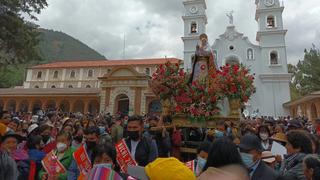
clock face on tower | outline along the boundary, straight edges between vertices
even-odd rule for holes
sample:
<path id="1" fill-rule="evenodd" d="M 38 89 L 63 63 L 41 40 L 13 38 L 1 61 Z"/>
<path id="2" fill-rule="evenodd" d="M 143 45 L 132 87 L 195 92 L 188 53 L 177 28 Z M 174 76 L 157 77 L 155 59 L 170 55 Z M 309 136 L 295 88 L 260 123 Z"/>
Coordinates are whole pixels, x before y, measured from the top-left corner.
<path id="1" fill-rule="evenodd" d="M 193 15 L 194 14 L 198 12 L 198 8 L 196 6 L 192 6 L 190 9 L 190 11 Z"/>
<path id="2" fill-rule="evenodd" d="M 264 4 L 268 7 L 273 6 L 275 4 L 275 0 L 264 0 Z"/>

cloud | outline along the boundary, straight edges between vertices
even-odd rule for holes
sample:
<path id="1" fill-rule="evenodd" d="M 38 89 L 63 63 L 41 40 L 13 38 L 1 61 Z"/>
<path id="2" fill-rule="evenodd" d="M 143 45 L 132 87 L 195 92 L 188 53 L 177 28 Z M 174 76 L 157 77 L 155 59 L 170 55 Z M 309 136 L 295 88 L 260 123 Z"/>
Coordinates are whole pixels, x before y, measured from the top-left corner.
<path id="1" fill-rule="evenodd" d="M 76 38 L 85 43 L 110 59 L 122 59 L 125 46 L 125 58 L 131 58 L 164 57 L 164 56 L 183 58 L 183 44 L 181 38 L 183 35 L 183 21 L 181 17 L 185 11 L 181 0 L 70 0 L 48 0 L 49 6 L 38 16 L 40 27 L 62 31 Z M 316 5 L 316 0 L 285 0 L 284 22 L 285 28 L 289 30 L 287 35 L 288 57 L 289 62 L 294 63 L 303 57 L 303 49 L 311 47 L 312 42 L 319 46 L 320 27 L 320 23 L 315 23 L 320 21 L 320 7 Z M 258 27 L 257 23 L 254 19 L 255 13 L 255 8 L 254 0 L 235 0 L 231 1 L 221 0 L 207 0 L 207 10 L 208 22 L 207 31 L 211 44 L 220 34 L 224 33 L 228 20 L 225 14 L 230 10 L 234 10 L 234 22 L 238 30 L 248 36 L 251 41 L 255 44 L 255 37 Z M 124 37 L 126 42 L 124 47 Z"/>

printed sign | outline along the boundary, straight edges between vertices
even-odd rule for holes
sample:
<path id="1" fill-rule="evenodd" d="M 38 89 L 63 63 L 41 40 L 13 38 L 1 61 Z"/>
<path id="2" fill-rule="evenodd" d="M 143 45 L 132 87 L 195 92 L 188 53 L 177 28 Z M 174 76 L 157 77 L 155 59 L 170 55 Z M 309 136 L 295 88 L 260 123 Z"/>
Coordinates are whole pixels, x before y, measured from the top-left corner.
<path id="1" fill-rule="evenodd" d="M 44 168 L 48 174 L 50 176 L 54 176 L 58 174 L 62 174 L 66 172 L 66 170 L 64 166 L 62 164 L 58 159 L 59 158 L 55 155 L 54 151 L 51 151 L 44 157 L 42 161 L 41 161 Z"/>
<path id="2" fill-rule="evenodd" d="M 88 174 L 92 167 L 90 159 L 85 148 L 84 144 L 83 143 L 73 154 L 73 156 L 76 162 L 81 173 L 84 175 Z"/>
<path id="3" fill-rule="evenodd" d="M 117 158 L 116 158 L 119 165 L 121 169 L 121 171 L 127 173 L 127 167 L 130 166 L 137 166 L 137 164 L 135 160 L 132 157 L 130 153 L 129 149 L 126 144 L 124 139 L 123 139 L 118 143 L 116 144 Z"/>

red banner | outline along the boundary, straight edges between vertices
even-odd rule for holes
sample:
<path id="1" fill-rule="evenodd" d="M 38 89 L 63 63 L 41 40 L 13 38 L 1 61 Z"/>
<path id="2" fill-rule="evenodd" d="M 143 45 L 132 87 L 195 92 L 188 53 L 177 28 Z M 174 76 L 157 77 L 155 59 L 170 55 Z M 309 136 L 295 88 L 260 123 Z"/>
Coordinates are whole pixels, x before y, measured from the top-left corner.
<path id="1" fill-rule="evenodd" d="M 44 168 L 50 177 L 51 176 L 56 176 L 56 175 L 65 173 L 66 171 L 65 167 L 62 164 L 58 159 L 58 158 L 53 151 L 51 151 L 45 156 L 41 162 Z"/>
<path id="2" fill-rule="evenodd" d="M 137 164 L 135 160 L 132 157 L 124 139 L 123 139 L 118 143 L 116 144 L 117 158 L 116 158 L 119 165 L 121 169 L 121 171 L 127 173 L 127 168 L 129 165 L 132 166 L 137 166 Z"/>
<path id="3" fill-rule="evenodd" d="M 81 173 L 81 174 L 85 175 L 88 174 L 91 169 L 91 162 L 84 145 L 83 143 L 73 154 L 73 156 L 76 162 Z"/>
<path id="4" fill-rule="evenodd" d="M 195 160 L 191 160 L 193 161 L 186 162 L 185 164 L 191 171 L 195 173 Z"/>

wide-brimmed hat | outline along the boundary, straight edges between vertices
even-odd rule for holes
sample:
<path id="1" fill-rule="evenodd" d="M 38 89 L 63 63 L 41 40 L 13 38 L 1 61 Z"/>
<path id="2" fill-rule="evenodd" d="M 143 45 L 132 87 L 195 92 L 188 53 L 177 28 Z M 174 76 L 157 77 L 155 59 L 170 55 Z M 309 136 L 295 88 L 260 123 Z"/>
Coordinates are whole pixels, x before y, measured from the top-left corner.
<path id="1" fill-rule="evenodd" d="M 277 141 L 286 143 L 287 142 L 287 138 L 285 134 L 283 133 L 277 133 L 270 138 L 271 139 Z"/>
<path id="2" fill-rule="evenodd" d="M 240 142 L 241 143 L 237 146 L 241 147 L 239 148 L 246 151 L 255 150 L 262 152 L 263 150 L 263 148 L 261 144 L 261 141 L 256 135 L 252 134 L 248 133 L 250 134 L 247 134 L 241 137 Z"/>
<path id="3" fill-rule="evenodd" d="M 18 142 L 20 142 L 25 139 L 21 136 L 13 132 L 8 132 L 8 133 L 1 137 L 1 144 L 3 142 L 8 138 L 13 138 L 17 139 Z"/>
<path id="4" fill-rule="evenodd" d="M 262 151 L 261 160 L 265 162 L 270 163 L 274 162 L 276 160 L 274 154 L 273 156 L 272 152 L 268 151 L 264 151 L 263 153 Z"/>
<path id="5" fill-rule="evenodd" d="M 157 158 L 156 160 L 151 163 L 149 163 L 146 167 L 136 166 L 129 166 L 128 169 L 128 174 L 133 177 L 143 180 L 160 180 L 165 179 L 186 180 L 195 180 L 196 178 L 193 172 L 185 165 L 181 162 L 175 158 Z"/>
<path id="6" fill-rule="evenodd" d="M 31 133 L 39 127 L 37 124 L 31 124 L 28 129 L 27 132 L 28 130 L 28 134 L 30 134 Z"/>

